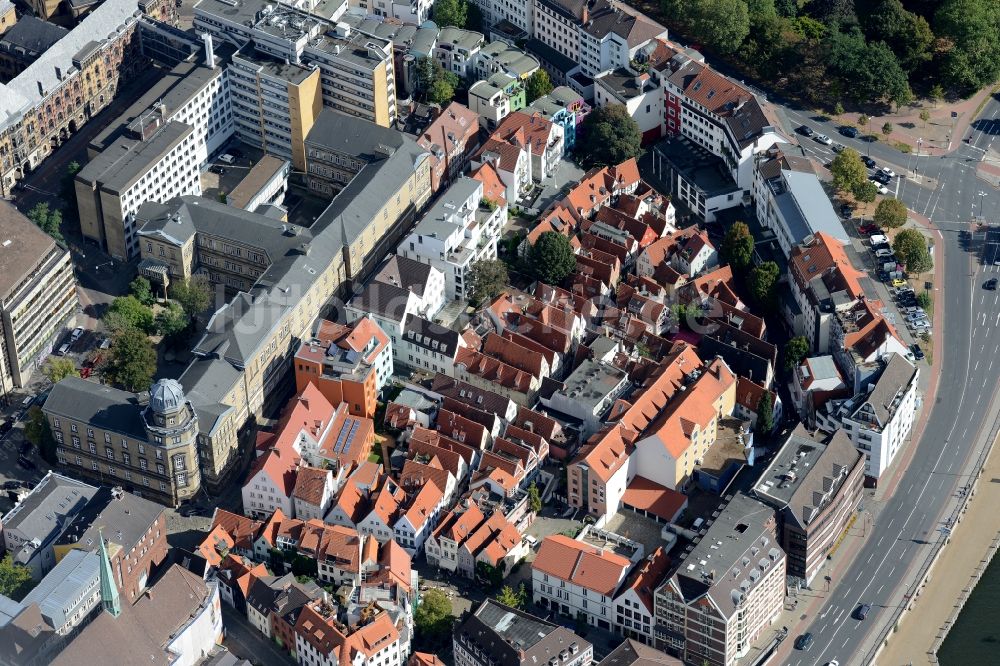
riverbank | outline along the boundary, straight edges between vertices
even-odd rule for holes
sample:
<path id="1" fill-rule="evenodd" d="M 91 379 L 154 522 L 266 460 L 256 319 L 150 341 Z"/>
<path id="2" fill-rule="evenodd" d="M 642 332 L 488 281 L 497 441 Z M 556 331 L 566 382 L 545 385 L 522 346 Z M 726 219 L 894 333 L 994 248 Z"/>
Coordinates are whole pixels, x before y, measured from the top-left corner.
<path id="1" fill-rule="evenodd" d="M 998 436 L 975 486 L 974 494 L 960 523 L 952 529 L 950 540 L 933 568 L 930 579 L 899 625 L 898 630 L 890 635 L 888 643 L 877 659 L 879 666 L 916 666 L 938 664 L 934 652 L 941 644 L 975 586 L 987 567 L 1000 537 L 1000 523 L 997 518 L 997 508 L 1000 504 L 1000 449 L 997 445 Z M 987 623 L 992 620 L 984 617 L 982 621 Z M 929 540 L 937 535 L 927 535 Z"/>

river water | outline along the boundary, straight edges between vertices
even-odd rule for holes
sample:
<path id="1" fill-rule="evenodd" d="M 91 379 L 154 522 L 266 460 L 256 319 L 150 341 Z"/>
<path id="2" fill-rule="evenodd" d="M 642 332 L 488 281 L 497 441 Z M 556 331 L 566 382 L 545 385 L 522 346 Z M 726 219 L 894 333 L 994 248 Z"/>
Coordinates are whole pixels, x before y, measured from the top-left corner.
<path id="1" fill-rule="evenodd" d="M 1000 665 L 1000 557 L 995 557 L 980 580 L 940 649 L 938 653 L 939 662 L 942 666 L 977 665 L 989 666 Z"/>

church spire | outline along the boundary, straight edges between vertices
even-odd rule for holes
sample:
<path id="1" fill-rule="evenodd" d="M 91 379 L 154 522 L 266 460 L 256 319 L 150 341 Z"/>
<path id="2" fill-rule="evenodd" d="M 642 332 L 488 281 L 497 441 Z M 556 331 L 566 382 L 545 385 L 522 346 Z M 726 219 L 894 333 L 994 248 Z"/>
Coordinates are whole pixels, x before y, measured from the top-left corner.
<path id="1" fill-rule="evenodd" d="M 102 532 L 99 529 L 100 553 L 100 583 L 101 599 L 103 608 L 114 617 L 118 617 L 121 612 L 121 604 L 118 590 L 114 580 L 113 570 L 110 562 Z"/>

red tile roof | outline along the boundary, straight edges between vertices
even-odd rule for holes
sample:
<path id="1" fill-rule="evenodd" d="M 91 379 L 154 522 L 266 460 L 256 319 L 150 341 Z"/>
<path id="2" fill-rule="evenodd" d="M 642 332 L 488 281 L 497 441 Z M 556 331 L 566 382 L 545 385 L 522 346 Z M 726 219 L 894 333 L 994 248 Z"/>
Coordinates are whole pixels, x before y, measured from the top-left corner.
<path id="1" fill-rule="evenodd" d="M 669 489 L 651 480 L 637 475 L 629 482 L 622 499 L 623 503 L 630 507 L 648 512 L 669 522 L 676 520 L 681 511 L 687 507 L 687 496 L 677 491 Z"/>
<path id="2" fill-rule="evenodd" d="M 296 481 L 292 497 L 311 505 L 320 506 L 324 491 L 327 486 L 327 481 L 332 474 L 330 470 L 303 466 L 298 469 Z"/>
<path id="3" fill-rule="evenodd" d="M 554 577 L 606 596 L 614 596 L 620 584 L 633 565 L 629 560 L 619 554 L 561 535 L 553 535 L 544 539 L 532 564 L 532 568 Z"/>

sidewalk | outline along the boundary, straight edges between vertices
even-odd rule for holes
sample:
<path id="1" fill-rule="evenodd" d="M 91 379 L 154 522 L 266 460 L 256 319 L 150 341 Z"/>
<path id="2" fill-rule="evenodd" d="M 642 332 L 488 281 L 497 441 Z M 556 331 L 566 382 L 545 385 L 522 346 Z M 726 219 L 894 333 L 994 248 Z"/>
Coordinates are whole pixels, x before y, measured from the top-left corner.
<path id="1" fill-rule="evenodd" d="M 930 580 L 879 657 L 879 664 L 885 666 L 936 664 L 931 658 L 930 650 L 935 643 L 947 633 L 943 627 L 960 605 L 959 598 L 974 585 L 972 577 L 980 567 L 985 568 L 984 558 L 1000 531 L 982 527 L 995 524 L 996 507 L 1000 505 L 1000 485 L 988 480 L 1000 477 L 1000 453 L 995 447 L 984 467 L 977 490 L 962 521 L 952 532 L 951 541 L 942 554 L 947 560 L 947 566 L 936 566 L 932 571 Z"/>

